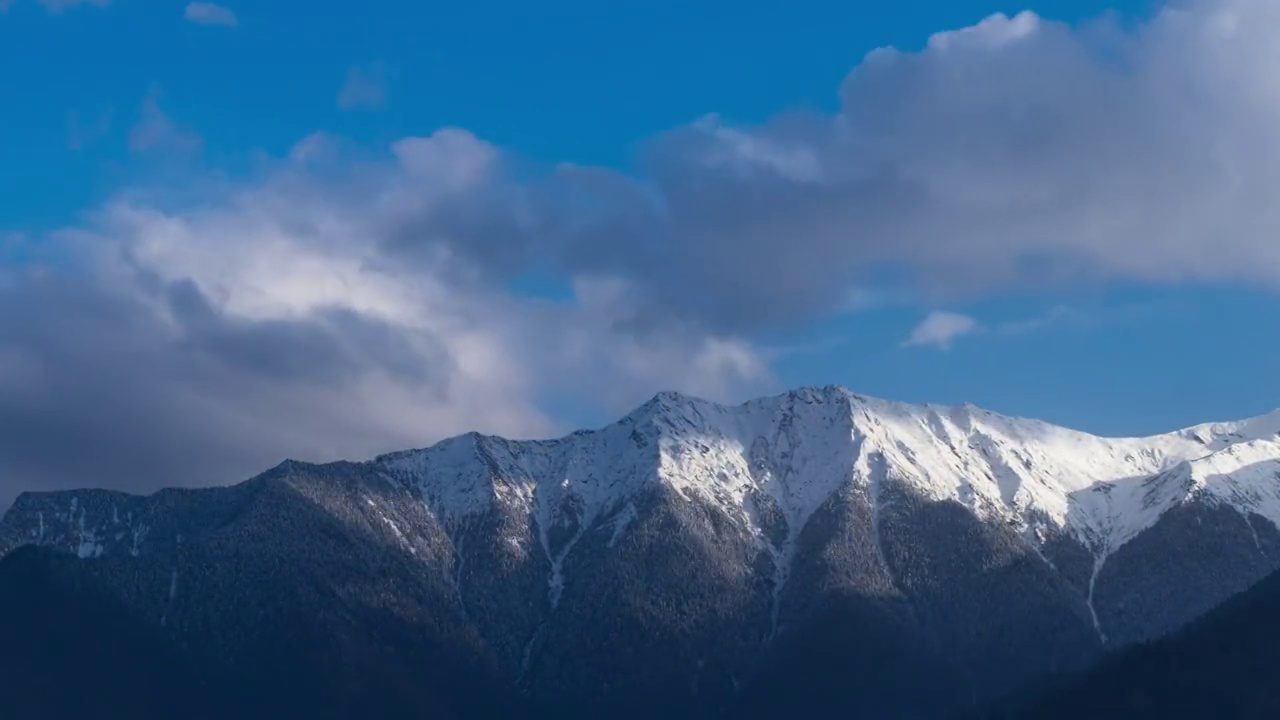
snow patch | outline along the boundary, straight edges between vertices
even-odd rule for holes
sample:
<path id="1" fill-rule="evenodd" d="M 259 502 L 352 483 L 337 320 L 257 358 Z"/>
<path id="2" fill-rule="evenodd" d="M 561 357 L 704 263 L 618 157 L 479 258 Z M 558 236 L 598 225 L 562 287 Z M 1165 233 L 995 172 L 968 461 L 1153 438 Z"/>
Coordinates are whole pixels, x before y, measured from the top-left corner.
<path id="1" fill-rule="evenodd" d="M 1154 524 L 1165 512 L 1193 497 L 1203 497 L 1280 524 L 1280 438 L 1280 412 L 1233 423 L 1213 423 L 1146 438 L 1104 438 L 1034 420 L 1003 416 L 968 405 L 955 407 L 919 406 L 860 396 L 838 387 L 806 388 L 732 407 L 664 392 L 620 421 L 597 431 L 581 431 L 558 440 L 518 442 L 471 434 L 427 448 L 377 459 L 390 481 L 418 488 L 432 513 L 448 524 L 497 507 L 534 517 L 540 528 L 578 526 L 579 532 L 556 549 L 541 530 L 537 539 L 552 566 L 550 586 L 561 587 L 564 559 L 584 530 L 617 511 L 609 544 L 614 545 L 635 511 L 619 510 L 645 489 L 664 485 L 677 496 L 714 507 L 730 516 L 775 563 L 775 593 L 783 592 L 797 538 L 817 509 L 843 488 L 864 485 L 872 496 L 876 523 L 885 498 L 880 486 L 887 477 L 934 501 L 957 501 L 980 518 L 1009 524 L 1037 542 L 1065 530 L 1102 559 Z M 766 513 L 753 498 L 767 498 L 772 506 Z M 520 549 L 527 538 L 512 536 L 507 542 Z"/>
<path id="2" fill-rule="evenodd" d="M 1102 629 L 1101 624 L 1094 605 L 1094 593 L 1097 579 L 1106 561 L 1106 555 L 1099 555 L 1095 560 L 1089 582 L 1087 598 L 1087 606 L 1091 616 L 1093 626 L 1101 641 L 1105 644 L 1107 640 L 1106 636 Z"/>
<path id="3" fill-rule="evenodd" d="M 638 514 L 634 505 L 629 502 L 614 518 L 612 522 L 612 532 L 609 540 L 607 546 L 611 548 L 615 546 L 622 536 L 627 527 L 638 518 Z"/>

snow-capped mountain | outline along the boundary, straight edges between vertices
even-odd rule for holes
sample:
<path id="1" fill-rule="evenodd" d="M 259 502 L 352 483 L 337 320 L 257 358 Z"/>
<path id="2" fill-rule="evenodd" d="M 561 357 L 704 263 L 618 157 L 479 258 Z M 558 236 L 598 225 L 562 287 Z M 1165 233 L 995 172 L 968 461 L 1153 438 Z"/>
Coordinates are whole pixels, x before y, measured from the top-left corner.
<path id="1" fill-rule="evenodd" d="M 288 649 L 263 619 L 308 612 L 298 633 L 339 637 L 333 657 L 347 657 L 354 646 L 413 677 L 424 657 L 447 663 L 470 680 L 556 713 L 647 712 L 769 716 L 802 692 L 829 705 L 893 717 L 925 716 L 1007 690 L 1040 672 L 1087 665 L 1104 647 L 1165 634 L 1280 566 L 1280 413 L 1144 438 L 1105 438 L 973 408 L 906 405 L 831 388 L 803 389 L 730 407 L 665 392 L 613 425 L 548 441 L 513 441 L 473 434 L 366 462 L 322 465 L 288 462 L 240 486 L 203 490 L 167 490 L 147 498 L 97 491 L 23 494 L 0 524 L 0 550 L 31 543 L 64 549 L 183 645 L 206 647 L 233 666 L 270 673 L 253 658 L 264 648 Z M 903 677 L 936 677 L 937 697 L 920 698 Z M 459 682 L 428 684 L 442 697 L 455 697 Z"/>

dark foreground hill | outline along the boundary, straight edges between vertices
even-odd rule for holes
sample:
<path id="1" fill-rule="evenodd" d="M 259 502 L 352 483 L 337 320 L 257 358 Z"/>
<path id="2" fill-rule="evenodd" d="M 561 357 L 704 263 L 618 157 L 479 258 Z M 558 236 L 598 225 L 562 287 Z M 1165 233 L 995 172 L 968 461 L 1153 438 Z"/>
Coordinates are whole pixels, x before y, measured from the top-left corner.
<path id="1" fill-rule="evenodd" d="M 341 659 L 326 654 L 335 639 L 299 630 L 301 624 L 279 623 L 260 633 L 250 650 L 258 654 L 254 668 L 225 662 L 206 648 L 183 648 L 162 624 L 151 623 L 107 591 L 92 567 L 62 552 L 25 545 L 0 558 L 0 716 L 8 720 L 263 720 L 283 718 L 375 718 L 391 720 L 452 720 L 456 718 L 522 718 L 523 710 L 503 703 L 500 694 L 475 692 L 456 709 L 432 695 L 436 684 L 420 674 L 355 653 Z M 475 681 L 475 675 L 460 675 L 454 667 L 427 668 L 441 680 Z M 234 634 L 238 627 L 230 622 L 216 630 Z M 261 666 L 275 666 L 269 673 L 256 672 Z"/>
<path id="2" fill-rule="evenodd" d="M 11 720 L 59 720 L 63 718 L 145 718 L 159 720 L 226 718 L 219 689 L 156 628 L 132 614 L 125 606 L 91 582 L 77 560 L 52 551 L 28 546 L 18 549 L 0 560 L 0 715 Z"/>
<path id="3" fill-rule="evenodd" d="M 1176 633 L 1165 638 L 1133 646 L 1110 657 L 1084 675 L 1026 691 L 999 709 L 971 716 L 985 720 L 1041 719 L 1046 720 L 1127 720 L 1185 718 L 1268 720 L 1280 717 L 1280 573 L 1272 575 Z"/>

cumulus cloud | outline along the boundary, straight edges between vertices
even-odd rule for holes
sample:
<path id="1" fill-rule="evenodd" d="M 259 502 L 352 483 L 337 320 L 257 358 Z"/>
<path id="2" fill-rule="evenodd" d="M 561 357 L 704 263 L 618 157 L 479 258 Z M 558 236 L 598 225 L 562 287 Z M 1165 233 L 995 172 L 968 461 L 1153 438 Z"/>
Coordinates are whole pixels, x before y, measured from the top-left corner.
<path id="1" fill-rule="evenodd" d="M 906 347 L 933 346 L 943 350 L 949 350 L 957 338 L 982 331 L 982 327 L 975 318 L 963 314 L 941 311 L 934 311 L 927 315 L 913 330 L 908 338 L 902 344 Z"/>
<path id="2" fill-rule="evenodd" d="M 467 196 L 496 151 L 465 132 L 448 130 L 399 142 L 388 161 L 340 176 L 310 171 L 315 154 L 298 151 L 253 183 L 206 190 L 198 206 L 173 208 L 163 198 L 139 191 L 122 194 L 91 215 L 85 224 L 45 237 L 5 236 L 2 256 L 24 257 L 23 264 L 0 265 L 0 438 L 0 501 L 22 488 L 94 485 L 146 490 L 166 485 L 236 482 L 289 456 L 318 460 L 359 457 L 419 445 L 473 429 L 516 436 L 544 436 L 572 429 L 544 409 L 548 402 L 579 404 L 611 417 L 662 387 L 727 398 L 773 386 L 769 369 L 746 340 L 674 325 L 639 335 L 620 331 L 615 320 L 631 303 L 625 280 L 578 278 L 569 297 L 556 301 L 523 297 L 468 270 L 469 258 L 449 252 L 447 242 L 407 264 L 379 238 L 407 212 L 425 237 L 464 227 L 452 214 L 432 213 Z M 320 135 L 304 144 L 313 152 Z"/>
<path id="3" fill-rule="evenodd" d="M 1187 0 L 1127 26 L 1105 21 L 1070 27 L 1026 12 L 935 35 L 921 50 L 872 52 L 844 81 L 837 113 L 790 113 L 749 128 L 712 116 L 652 140 L 633 174 L 569 164 L 538 168 L 458 128 L 396 142 L 380 162 L 349 162 L 343 142 L 320 134 L 300 142 L 274 171 L 250 184 L 203 193 L 194 207 L 128 192 L 44 245 L 52 260 L 0 275 L 0 477 L 18 482 L 129 485 L 231 481 L 282 457 L 358 457 L 471 429 L 530 436 L 566 429 L 552 407 L 565 403 L 615 412 L 662 387 L 732 398 L 772 386 L 769 365 L 752 340 L 832 314 L 893 302 L 936 308 L 1004 290 L 1109 283 L 1280 282 L 1280 204 L 1280 86 L 1271 79 L 1280 58 L 1280 7 L 1267 0 Z M 198 136 L 171 121 L 152 96 L 130 138 L 132 149 L 198 148 Z M 385 69 L 374 65 L 351 70 L 337 103 L 348 110 L 385 102 Z M 942 347 L 981 327 L 972 317 L 938 312 L 926 318 L 907 343 Z M 535 299 L 512 289 L 534 273 L 564 292 Z M 1038 319 L 1000 332 L 1023 332 L 1049 323 Z"/>
<path id="4" fill-rule="evenodd" d="M 381 108 L 385 104 L 386 98 L 387 70 L 384 64 L 379 61 L 362 66 L 354 66 L 348 69 L 344 82 L 338 94 L 337 103 L 342 110 L 371 109 Z"/>
<path id="5" fill-rule="evenodd" d="M 238 25 L 238 19 L 234 12 L 227 7 L 213 3 L 203 2 L 192 2 L 187 5 L 184 12 L 184 19 L 192 23 L 209 26 L 234 27 Z"/>
<path id="6" fill-rule="evenodd" d="M 644 155 L 639 179 L 596 168 L 564 166 L 545 183 L 541 239 L 566 273 L 596 272 L 633 280 L 650 315 L 690 317 L 727 333 L 784 327 L 843 307 L 854 288 L 872 294 L 909 295 L 922 305 L 949 303 L 1012 288 L 1064 287 L 1117 280 L 1155 283 L 1244 282 L 1274 287 L 1280 279 L 1280 246 L 1272 235 L 1280 220 L 1280 96 L 1271 71 L 1280 60 L 1280 7 L 1265 0 L 1196 0 L 1164 8 L 1145 21 L 1123 26 L 1106 20 L 1074 27 L 1028 14 L 993 16 L 971 28 L 937 34 L 917 53 L 884 48 L 870 54 L 844 81 L 838 114 L 792 113 L 755 127 L 734 127 L 716 116 L 656 139 Z"/>

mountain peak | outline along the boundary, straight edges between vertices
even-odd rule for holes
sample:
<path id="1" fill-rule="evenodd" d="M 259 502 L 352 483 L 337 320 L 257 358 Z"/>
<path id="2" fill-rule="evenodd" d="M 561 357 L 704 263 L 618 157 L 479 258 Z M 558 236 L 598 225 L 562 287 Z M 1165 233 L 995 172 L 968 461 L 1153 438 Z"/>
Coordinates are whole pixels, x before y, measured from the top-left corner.
<path id="1" fill-rule="evenodd" d="M 957 502 L 982 517 L 993 516 L 1036 535 L 1047 528 L 1071 533 L 1104 554 L 1127 542 L 1194 491 L 1226 506 L 1280 520 L 1280 502 L 1268 479 L 1280 424 L 1280 411 L 1233 423 L 1211 423 L 1148 438 L 1104 438 L 1034 420 L 1003 416 L 967 403 L 956 406 L 914 405 L 864 396 L 837 385 L 802 387 L 730 407 L 674 391 L 661 392 L 614 424 L 545 441 L 513 441 L 472 432 L 421 449 L 383 455 L 361 466 L 420 494 L 433 514 L 461 519 L 501 504 L 546 514 L 543 521 L 586 523 L 616 510 L 647 489 L 661 487 L 714 506 L 757 532 L 754 518 L 763 497 L 784 516 L 791 532 L 798 532 L 821 504 L 845 487 L 873 487 L 886 474 L 928 500 Z M 1164 483 L 1156 503 L 1145 481 L 1181 468 L 1190 480 Z M 69 522 L 91 498 L 61 495 L 57 512 Z M 316 466 L 289 459 L 265 475 L 307 471 Z M 31 497 L 21 497 L 16 508 L 34 507 Z M 123 500 L 99 495 L 104 507 Z"/>

